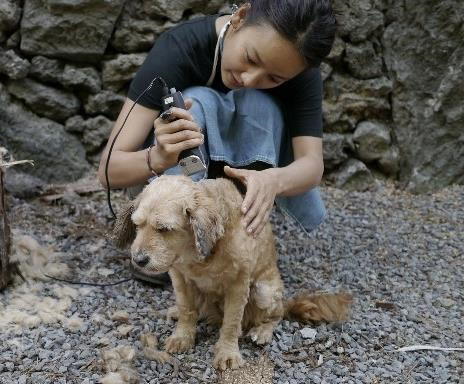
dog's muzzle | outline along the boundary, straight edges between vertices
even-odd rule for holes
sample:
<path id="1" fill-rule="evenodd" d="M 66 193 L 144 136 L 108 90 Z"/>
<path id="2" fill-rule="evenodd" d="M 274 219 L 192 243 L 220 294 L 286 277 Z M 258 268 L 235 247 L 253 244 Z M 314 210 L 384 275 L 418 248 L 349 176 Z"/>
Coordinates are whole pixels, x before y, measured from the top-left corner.
<path id="1" fill-rule="evenodd" d="M 149 256 L 143 251 L 139 251 L 132 255 L 132 260 L 138 267 L 142 268 L 146 266 L 149 262 Z"/>

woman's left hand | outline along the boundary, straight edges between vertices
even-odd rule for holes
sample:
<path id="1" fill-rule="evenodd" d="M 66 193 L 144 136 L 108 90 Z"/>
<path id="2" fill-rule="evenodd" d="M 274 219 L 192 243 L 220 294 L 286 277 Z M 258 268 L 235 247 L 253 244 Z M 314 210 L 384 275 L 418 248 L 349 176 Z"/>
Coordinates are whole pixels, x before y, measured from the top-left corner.
<path id="1" fill-rule="evenodd" d="M 223 170 L 227 176 L 235 178 L 241 181 L 246 187 L 247 191 L 241 207 L 244 218 L 241 220 L 248 233 L 254 237 L 258 236 L 269 219 L 277 192 L 277 183 L 274 176 L 269 172 L 271 169 L 259 171 L 232 168 L 226 165 Z"/>

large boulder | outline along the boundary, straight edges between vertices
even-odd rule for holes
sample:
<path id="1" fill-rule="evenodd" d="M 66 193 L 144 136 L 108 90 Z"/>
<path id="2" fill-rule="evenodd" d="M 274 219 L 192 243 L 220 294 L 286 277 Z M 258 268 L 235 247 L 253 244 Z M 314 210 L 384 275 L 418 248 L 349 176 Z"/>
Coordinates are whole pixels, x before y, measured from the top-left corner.
<path id="1" fill-rule="evenodd" d="M 118 91 L 135 76 L 137 71 L 144 61 L 147 55 L 146 53 L 139 54 L 135 54 L 117 55 L 117 57 L 103 62 L 102 77 L 104 88 L 109 90 Z"/>
<path id="2" fill-rule="evenodd" d="M 103 56 L 114 28 L 115 23 L 121 11 L 124 0 L 91 0 L 25 0 L 23 14 L 21 21 L 21 50 L 32 55 L 42 55 L 80 61 L 97 61 Z"/>
<path id="3" fill-rule="evenodd" d="M 392 81 L 385 77 L 365 80 L 358 80 L 348 76 L 334 73 L 324 85 L 325 93 L 325 97 L 323 103 L 323 110 L 326 132 L 352 132 L 360 121 L 371 119 L 380 121 L 389 119 L 391 114 L 391 108 L 389 98 L 392 88 Z"/>
<path id="4" fill-rule="evenodd" d="M 337 187 L 341 189 L 362 191 L 376 187 L 377 183 L 372 174 L 365 164 L 358 160 L 354 159 L 350 159 L 345 163 L 336 171 L 330 174 L 328 178 L 328 181 Z"/>
<path id="5" fill-rule="evenodd" d="M 0 145 L 9 148 L 16 158 L 34 160 L 35 167 L 23 167 L 21 170 L 48 182 L 68 182 L 77 179 L 85 174 L 89 169 L 85 149 L 78 139 L 65 131 L 62 125 L 48 119 L 39 117 L 27 110 L 19 104 L 12 101 L 10 97 L 0 83 Z"/>
<path id="6" fill-rule="evenodd" d="M 323 139 L 323 151 L 324 167 L 326 171 L 330 171 L 334 169 L 345 161 L 349 158 L 348 152 L 352 146 L 351 139 L 352 141 L 351 135 L 347 135 L 336 133 L 325 133 Z"/>
<path id="7" fill-rule="evenodd" d="M 346 45 L 346 43 L 338 36 L 336 36 L 330 52 L 328 56 L 327 55 L 327 60 L 331 62 L 339 62 L 342 58 L 345 51 Z"/>
<path id="8" fill-rule="evenodd" d="M 62 77 L 62 81 L 64 86 L 77 91 L 81 91 L 94 94 L 100 91 L 102 84 L 99 72 L 93 67 L 88 67 L 78 68 L 72 65 L 66 65 L 63 72 Z"/>
<path id="9" fill-rule="evenodd" d="M 383 72 L 383 63 L 381 55 L 375 50 L 373 42 L 367 41 L 356 45 L 348 44 L 346 48 L 346 55 L 345 60 L 347 63 L 350 70 L 354 77 L 361 79 L 368 79 L 382 76 Z"/>
<path id="10" fill-rule="evenodd" d="M 339 26 L 338 31 L 341 37 L 349 38 L 350 42 L 358 43 L 365 40 L 374 33 L 382 30 L 384 25 L 384 15 L 377 7 L 377 0 L 358 0 L 354 1 L 338 0 L 333 0 L 333 6 L 336 12 Z"/>
<path id="11" fill-rule="evenodd" d="M 89 96 L 84 106 L 86 113 L 92 116 L 102 114 L 110 118 L 111 119 L 116 120 L 121 110 L 125 100 L 125 97 L 119 94 L 107 90 L 103 90 L 97 94 Z"/>
<path id="12" fill-rule="evenodd" d="M 41 56 L 36 56 L 31 59 L 31 67 L 29 72 L 29 76 L 33 77 L 45 83 L 49 83 L 59 85 L 62 83 L 62 79 L 64 70 L 64 64 L 59 61 L 55 59 L 51 59 Z"/>
<path id="13" fill-rule="evenodd" d="M 464 26 L 463 22 L 464 4 L 461 0 L 432 0 L 425 2 L 405 1 L 402 15 L 386 28 L 383 39 L 385 61 L 391 77 L 394 81 L 392 100 L 394 128 L 402 159 L 400 178 L 409 189 L 417 192 L 434 190 L 448 184 L 464 182 L 464 45 Z"/>
<path id="14" fill-rule="evenodd" d="M 18 169 L 12 167 L 5 174 L 5 187 L 8 192 L 14 196 L 21 198 L 31 198 L 41 194 L 46 187 L 46 183 L 41 179 L 37 177 L 23 172 Z M 30 165 L 26 164 L 21 167 L 21 169 L 30 168 Z"/>
<path id="15" fill-rule="evenodd" d="M 182 17 L 185 13 L 189 13 L 202 12 L 206 14 L 216 12 L 227 2 L 223 0 L 159 0 L 155 1 L 151 0 L 143 0 L 144 9 L 151 17 L 166 17 L 175 22 L 180 21 Z"/>
<path id="16" fill-rule="evenodd" d="M 110 42 L 111 46 L 119 52 L 128 53 L 133 53 L 147 51 L 151 48 L 155 40 L 161 33 L 176 25 L 170 21 L 166 21 L 164 17 L 151 17 L 145 12 L 143 0 L 132 0 L 125 3 L 124 8 L 117 23 L 112 37 Z"/>
<path id="17" fill-rule="evenodd" d="M 20 80 L 8 82 L 8 91 L 16 97 L 22 100 L 32 111 L 41 116 L 49 118 L 58 122 L 63 122 L 68 118 L 76 114 L 80 107 L 80 101 L 74 94 L 42 84 L 31 79 L 28 78 Z"/>
<path id="18" fill-rule="evenodd" d="M 90 155 L 100 150 L 103 145 L 107 140 L 110 134 L 114 124 L 115 123 L 103 116 L 97 116 L 97 117 L 85 120 L 80 116 L 74 116 L 66 121 L 65 129 L 69 132 L 82 134 L 82 142 L 86 150 Z"/>

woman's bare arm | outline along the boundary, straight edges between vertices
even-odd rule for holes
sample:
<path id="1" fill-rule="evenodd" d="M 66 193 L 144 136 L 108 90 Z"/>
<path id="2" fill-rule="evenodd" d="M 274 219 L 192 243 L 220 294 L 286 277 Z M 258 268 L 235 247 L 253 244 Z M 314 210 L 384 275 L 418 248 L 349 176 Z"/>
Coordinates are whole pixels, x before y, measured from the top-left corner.
<path id="1" fill-rule="evenodd" d="M 151 172 L 148 168 L 146 161 L 146 150 L 140 150 L 153 125 L 154 120 L 158 117 L 159 111 L 153 110 L 137 104 L 132 110 L 123 128 L 114 145 L 112 152 L 108 170 L 109 183 L 112 188 L 117 188 L 130 186 L 144 183 L 150 177 Z M 105 169 L 109 148 L 114 138 L 133 104 L 132 100 L 127 97 L 119 115 L 115 123 L 107 144 L 105 149 L 102 154 L 98 171 L 98 177 L 102 185 L 106 186 Z"/>
<path id="2" fill-rule="evenodd" d="M 171 108 L 172 115 L 177 119 L 171 122 L 165 122 L 159 117 L 159 111 L 150 109 L 137 104 L 132 110 L 113 148 L 108 169 L 109 183 L 112 188 L 121 188 L 145 183 L 152 173 L 147 164 L 147 149 L 140 150 L 149 133 L 154 125 L 157 146 L 151 150 L 151 168 L 159 174 L 176 164 L 179 153 L 185 149 L 195 147 L 203 143 L 203 135 L 189 112 L 178 108 Z M 115 136 L 121 127 L 134 101 L 127 98 L 119 115 L 101 158 L 98 172 L 98 176 L 102 185 L 106 186 L 105 168 L 110 146 Z M 189 109 L 192 104 L 191 100 L 186 100 L 186 105 Z"/>
<path id="3" fill-rule="evenodd" d="M 322 139 L 316 137 L 301 136 L 292 138 L 292 142 L 294 153 L 294 161 L 286 167 L 280 168 L 272 168 L 265 171 L 272 172 L 274 177 L 278 180 L 278 188 L 277 195 L 288 196 L 296 195 L 304 192 L 311 188 L 319 185 L 321 181 L 324 169 L 322 146 Z"/>

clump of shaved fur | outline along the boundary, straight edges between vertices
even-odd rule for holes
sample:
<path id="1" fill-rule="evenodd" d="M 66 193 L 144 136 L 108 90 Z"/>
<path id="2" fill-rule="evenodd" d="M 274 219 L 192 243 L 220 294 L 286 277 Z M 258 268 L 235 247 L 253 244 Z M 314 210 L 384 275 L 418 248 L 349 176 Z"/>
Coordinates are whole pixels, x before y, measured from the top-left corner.
<path id="1" fill-rule="evenodd" d="M 69 267 L 60 260 L 62 254 L 54 251 L 52 247 L 42 245 L 32 237 L 13 230 L 12 249 L 12 261 L 18 263 L 18 267 L 27 283 L 16 276 L 11 289 L 0 303 L 0 332 L 4 329 L 34 328 L 42 324 L 53 324 L 60 322 L 64 326 L 72 330 L 78 329 L 82 325 L 82 320 L 76 317 L 69 318 L 64 314 L 71 306 L 74 299 L 88 293 L 88 288 L 81 288 L 77 289 L 50 281 L 47 276 L 60 276 L 68 272 Z M 44 293 L 45 283 L 49 289 L 47 293 Z"/>
<path id="2" fill-rule="evenodd" d="M 352 296 L 347 293 L 322 293 L 318 294 L 302 293 L 290 299 L 285 302 L 285 317 L 296 319 L 303 322 L 312 322 L 316 323 L 325 321 L 330 322 L 341 322 L 347 320 L 349 316 L 352 300 Z"/>
<path id="3" fill-rule="evenodd" d="M 139 382 L 139 378 L 137 373 L 133 368 L 133 361 L 135 357 L 135 350 L 129 346 L 121 346 L 111 349 L 105 349 L 101 351 L 101 357 L 104 369 L 108 374 L 100 380 L 102 383 L 111 384 L 134 384 Z"/>

